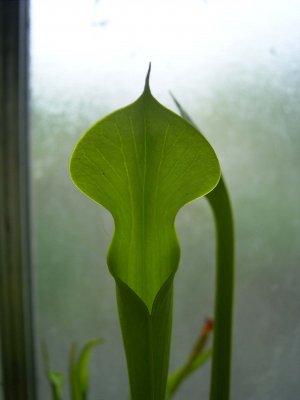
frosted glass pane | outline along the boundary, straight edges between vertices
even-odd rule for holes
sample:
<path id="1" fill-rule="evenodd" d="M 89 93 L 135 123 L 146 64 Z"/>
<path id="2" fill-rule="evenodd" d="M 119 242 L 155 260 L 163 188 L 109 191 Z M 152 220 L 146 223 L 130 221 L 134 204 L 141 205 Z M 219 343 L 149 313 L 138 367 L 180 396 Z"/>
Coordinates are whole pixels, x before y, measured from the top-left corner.
<path id="1" fill-rule="evenodd" d="M 263 400 L 296 399 L 300 389 L 300 319 L 300 268 L 299 154 L 300 150 L 300 2 L 292 1 L 180 0 L 154 1 L 88 0 L 31 0 L 32 161 L 35 258 L 38 322 L 38 342 L 46 341 L 54 369 L 67 371 L 68 349 L 73 340 L 81 345 L 89 338 L 100 336 L 106 340 L 93 354 L 90 399 L 110 400 L 126 398 L 128 391 L 126 371 L 115 301 L 114 283 L 106 267 L 106 255 L 113 231 L 112 219 L 107 212 L 86 198 L 73 187 L 68 176 L 68 160 L 74 144 L 88 127 L 105 114 L 131 102 L 141 93 L 149 60 L 153 66 L 151 81 L 152 92 L 162 103 L 175 110 L 169 94 L 170 89 L 194 119 L 215 148 L 220 160 L 233 202 L 237 234 L 235 313 L 232 400 Z M 175 310 L 171 369 L 180 365 L 196 338 L 205 317 L 213 314 L 214 270 L 214 231 L 211 213 L 204 199 L 189 204 L 178 214 L 177 227 L 182 249 L 181 263 L 175 282 Z M 210 364 L 191 378 L 177 395 L 176 400 L 207 398 Z M 39 398 L 51 399 L 40 361 L 39 370 Z"/>

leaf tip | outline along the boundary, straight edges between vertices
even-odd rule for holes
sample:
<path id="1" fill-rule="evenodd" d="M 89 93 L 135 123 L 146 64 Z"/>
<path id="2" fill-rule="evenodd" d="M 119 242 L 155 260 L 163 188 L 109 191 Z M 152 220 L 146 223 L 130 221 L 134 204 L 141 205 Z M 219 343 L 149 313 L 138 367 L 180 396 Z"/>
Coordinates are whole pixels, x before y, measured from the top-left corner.
<path id="1" fill-rule="evenodd" d="M 144 92 L 148 92 L 151 93 L 149 82 L 150 78 L 151 68 L 151 62 L 149 62 L 149 65 L 146 77 L 145 82 Z"/>

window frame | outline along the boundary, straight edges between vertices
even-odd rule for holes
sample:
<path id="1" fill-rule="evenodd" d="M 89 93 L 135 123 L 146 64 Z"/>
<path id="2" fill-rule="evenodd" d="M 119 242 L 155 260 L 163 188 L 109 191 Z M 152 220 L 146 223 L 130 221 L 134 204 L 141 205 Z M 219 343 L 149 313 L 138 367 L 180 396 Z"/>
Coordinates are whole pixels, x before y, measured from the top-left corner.
<path id="1" fill-rule="evenodd" d="M 36 388 L 34 322 L 32 264 L 31 239 L 30 185 L 29 118 L 28 106 L 29 102 L 29 70 L 28 66 L 29 42 L 29 0 L 0 2 L 0 160 L 0 312 L 1 355 L 3 391 L 5 400 L 36 400 Z"/>

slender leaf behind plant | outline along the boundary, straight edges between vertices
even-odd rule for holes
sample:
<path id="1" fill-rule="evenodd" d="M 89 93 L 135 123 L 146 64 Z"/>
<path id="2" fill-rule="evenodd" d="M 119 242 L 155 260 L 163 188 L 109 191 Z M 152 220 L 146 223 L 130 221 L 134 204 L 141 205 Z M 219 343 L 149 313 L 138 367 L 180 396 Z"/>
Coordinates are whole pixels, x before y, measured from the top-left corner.
<path id="1" fill-rule="evenodd" d="M 131 391 L 132 400 L 164 400 L 165 396 L 168 367 L 172 317 L 173 278 L 178 266 L 180 252 L 174 225 L 174 220 L 179 209 L 186 203 L 211 191 L 216 185 L 220 177 L 219 163 L 213 150 L 204 137 L 185 120 L 165 108 L 152 96 L 149 85 L 150 67 L 142 95 L 132 104 L 107 116 L 89 129 L 76 146 L 71 159 L 70 168 L 72 179 L 79 189 L 95 201 L 101 204 L 111 212 L 115 223 L 115 231 L 108 255 L 108 266 L 116 281 L 118 307 L 127 360 Z"/>
<path id="2" fill-rule="evenodd" d="M 70 360 L 69 371 L 70 385 L 72 397 L 72 400 L 86 400 L 89 386 L 89 365 L 90 361 L 91 353 L 94 347 L 101 344 L 102 340 L 98 338 L 91 340 L 85 344 L 79 355 L 78 360 L 76 357 L 76 348 L 75 344 L 72 345 L 70 351 Z"/>
<path id="3" fill-rule="evenodd" d="M 167 400 L 171 399 L 182 384 L 190 375 L 204 365 L 207 360 L 211 357 L 212 353 L 212 348 L 208 349 L 209 350 L 205 349 L 210 335 L 213 329 L 213 320 L 207 319 L 202 329 L 199 337 L 191 353 L 186 361 L 182 367 L 178 369 L 170 375 L 169 374 L 167 385 Z"/>
<path id="4" fill-rule="evenodd" d="M 79 355 L 78 360 L 76 354 L 76 344 L 71 345 L 69 362 L 70 394 L 72 400 L 87 400 L 87 396 L 89 387 L 89 365 L 92 349 L 103 341 L 99 338 L 97 338 L 89 341 L 85 344 Z M 50 362 L 46 344 L 42 343 L 42 351 L 45 373 L 51 388 L 52 396 L 52 400 L 63 400 L 63 387 L 65 380 L 64 374 L 55 371 L 50 368 Z"/>
<path id="5" fill-rule="evenodd" d="M 221 177 L 215 189 L 209 193 L 206 197 L 212 209 L 214 215 L 216 228 L 217 250 L 216 284 L 215 297 L 215 315 L 212 369 L 210 387 L 210 400 L 228 400 L 230 396 L 231 355 L 232 328 L 233 312 L 234 282 L 234 228 L 233 215 L 228 191 L 225 183 L 223 177 Z M 197 127 L 190 117 L 173 95 L 172 96 L 183 118 L 184 118 L 197 129 Z"/>

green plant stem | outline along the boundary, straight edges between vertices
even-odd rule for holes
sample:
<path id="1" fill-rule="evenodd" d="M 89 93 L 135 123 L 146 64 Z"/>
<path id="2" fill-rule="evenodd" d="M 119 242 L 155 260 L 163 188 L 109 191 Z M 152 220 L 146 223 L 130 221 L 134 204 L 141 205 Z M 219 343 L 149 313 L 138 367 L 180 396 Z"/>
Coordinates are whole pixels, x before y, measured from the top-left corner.
<path id="1" fill-rule="evenodd" d="M 228 191 L 224 180 L 221 175 L 220 181 L 213 191 L 209 193 L 206 197 L 212 209 L 214 215 L 216 230 L 217 252 L 216 283 L 215 295 L 214 330 L 213 350 L 211 380 L 210 393 L 210 400 L 230 400 L 231 354 L 231 350 L 233 311 L 234 281 L 234 226 L 233 215 Z M 197 126 L 171 92 L 171 95 L 181 115 L 185 119 L 201 133 Z"/>
<path id="2" fill-rule="evenodd" d="M 214 316 L 215 322 L 214 329 L 213 350 L 211 380 L 210 393 L 210 400 L 226 400 L 230 399 L 231 352 L 232 321 L 233 317 L 234 270 L 234 236 L 233 217 L 229 198 L 226 186 L 223 179 L 221 178 L 216 188 L 207 195 L 207 200 L 212 208 L 215 220 L 217 243 L 217 259 L 216 280 L 215 309 Z"/>
<path id="3" fill-rule="evenodd" d="M 172 321 L 173 295 L 173 276 L 165 284 L 160 291 L 157 296 L 150 314 L 145 305 L 133 291 L 128 288 L 125 284 L 117 280 L 117 295 L 118 307 L 127 362 L 130 384 L 131 400 L 165 400 L 166 388 L 168 371 Z"/>

